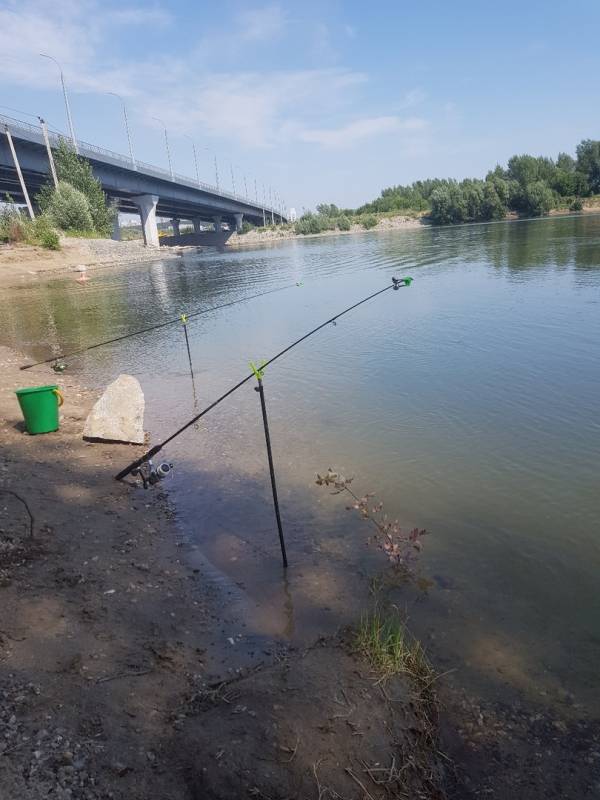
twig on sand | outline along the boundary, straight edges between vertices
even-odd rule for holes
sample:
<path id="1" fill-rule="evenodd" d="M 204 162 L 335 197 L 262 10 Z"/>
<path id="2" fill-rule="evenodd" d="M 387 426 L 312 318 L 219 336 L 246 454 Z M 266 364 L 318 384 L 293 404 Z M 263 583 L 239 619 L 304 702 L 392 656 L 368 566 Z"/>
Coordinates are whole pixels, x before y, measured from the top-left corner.
<path id="1" fill-rule="evenodd" d="M 290 752 L 291 754 L 289 758 L 282 763 L 289 764 L 294 760 L 297 753 L 298 748 L 300 739 L 297 735 L 296 743 L 293 749 L 287 748 L 281 748 L 286 752 Z"/>
<path id="2" fill-rule="evenodd" d="M 150 673 L 154 670 L 150 669 L 140 670 L 142 671 L 132 672 L 124 672 L 98 678 L 95 683 L 102 683 L 125 677 L 137 677 L 145 675 Z"/>
<path id="3" fill-rule="evenodd" d="M 373 796 L 370 793 L 365 786 L 360 780 L 352 771 L 349 767 L 346 767 L 345 770 L 350 777 L 357 783 L 364 793 L 366 797 L 370 800 L 374 800 Z"/>
<path id="4" fill-rule="evenodd" d="M 11 495 L 21 502 L 25 508 L 29 517 L 30 538 L 34 538 L 34 518 L 32 513 L 27 502 L 17 493 L 13 491 L 8 489 L 0 488 L 0 493 L 8 494 Z"/>

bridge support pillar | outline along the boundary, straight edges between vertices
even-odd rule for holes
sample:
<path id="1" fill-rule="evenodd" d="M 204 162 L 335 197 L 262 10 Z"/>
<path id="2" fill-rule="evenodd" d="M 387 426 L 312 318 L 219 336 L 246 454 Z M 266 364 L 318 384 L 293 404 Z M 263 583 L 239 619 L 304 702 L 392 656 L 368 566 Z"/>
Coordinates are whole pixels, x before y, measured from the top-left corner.
<path id="1" fill-rule="evenodd" d="M 243 218 L 243 213 L 238 213 L 234 214 L 236 229 L 237 233 L 241 232 L 242 228 Z"/>
<path id="2" fill-rule="evenodd" d="M 213 218 L 214 228 L 215 232 L 220 232 L 222 229 L 222 217 L 220 216 L 214 216 Z"/>
<path id="3" fill-rule="evenodd" d="M 193 226 L 195 234 L 199 234 L 203 232 L 202 231 L 201 227 L 202 221 L 200 217 L 197 217 L 192 219 Z"/>
<path id="4" fill-rule="evenodd" d="M 121 232 L 119 220 L 119 215 L 117 211 L 114 216 L 113 223 L 112 240 L 117 241 L 121 241 Z"/>
<path id="5" fill-rule="evenodd" d="M 173 229 L 173 235 L 178 236 L 180 236 L 180 223 L 179 219 L 172 219 L 171 221 L 171 225 Z"/>
<path id="6" fill-rule="evenodd" d="M 146 246 L 158 247 L 160 245 L 156 220 L 156 208 L 159 198 L 157 195 L 149 195 L 139 195 L 132 198 L 133 201 L 137 206 L 140 212 L 144 242 Z"/>

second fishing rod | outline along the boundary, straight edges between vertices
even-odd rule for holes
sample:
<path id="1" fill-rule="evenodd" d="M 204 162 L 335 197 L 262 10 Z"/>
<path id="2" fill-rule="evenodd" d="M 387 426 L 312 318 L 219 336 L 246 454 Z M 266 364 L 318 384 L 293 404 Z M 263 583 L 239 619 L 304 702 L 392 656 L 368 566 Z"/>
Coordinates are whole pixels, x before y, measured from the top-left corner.
<path id="1" fill-rule="evenodd" d="M 115 480 L 122 480 L 151 459 L 167 445 L 232 394 L 256 376 L 254 370 L 228 390 L 163 441 L 153 447 L 138 459 L 131 463 L 115 476 Z M 390 290 L 397 290 L 412 283 L 413 279 L 409 277 L 402 278 L 392 278 L 392 282 L 384 288 L 377 291 L 350 306 L 319 325 L 293 342 L 261 365 L 261 370 L 263 370 L 301 343 L 328 325 L 334 323 L 341 317 L 365 303 Z"/>

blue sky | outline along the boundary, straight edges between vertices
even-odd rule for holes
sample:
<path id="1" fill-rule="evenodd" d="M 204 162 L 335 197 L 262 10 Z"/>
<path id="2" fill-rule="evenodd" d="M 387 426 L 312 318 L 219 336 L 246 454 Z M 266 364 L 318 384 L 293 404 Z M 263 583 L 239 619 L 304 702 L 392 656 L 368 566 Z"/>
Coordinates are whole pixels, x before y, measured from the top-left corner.
<path id="1" fill-rule="evenodd" d="M 67 130 L 57 68 L 38 54 L 47 51 L 63 64 L 77 137 L 126 154 L 127 145 L 119 102 L 105 92 L 119 92 L 127 102 L 137 159 L 166 166 L 162 129 L 152 118 L 163 118 L 169 130 L 175 170 L 194 176 L 191 136 L 198 147 L 201 177 L 214 182 L 213 153 L 217 154 L 223 187 L 231 187 L 230 162 L 234 167 L 236 187 L 254 193 L 254 181 L 275 187 L 288 204 L 300 210 L 323 200 L 351 207 L 377 196 L 383 187 L 431 176 L 484 176 L 487 169 L 521 151 L 555 156 L 561 150 L 572 152 L 581 138 L 600 138 L 599 46 L 600 1 L 547 2 L 405 2 L 401 0 L 284 3 L 221 2 L 117 3 L 103 0 L 0 0 L 0 113 L 28 118 L 5 107 L 46 117 L 54 127 Z"/>

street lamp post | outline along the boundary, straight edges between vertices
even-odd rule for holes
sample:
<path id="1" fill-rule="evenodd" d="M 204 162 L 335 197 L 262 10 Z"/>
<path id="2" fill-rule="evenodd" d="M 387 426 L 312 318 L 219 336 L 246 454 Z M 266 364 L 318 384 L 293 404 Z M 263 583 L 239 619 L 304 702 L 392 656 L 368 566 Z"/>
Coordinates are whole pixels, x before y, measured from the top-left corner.
<path id="1" fill-rule="evenodd" d="M 230 164 L 230 168 L 232 183 L 233 191 L 233 195 L 236 196 L 236 192 L 235 181 L 233 166 L 231 162 L 229 162 Z"/>
<path id="2" fill-rule="evenodd" d="M 169 168 L 170 175 L 172 180 L 174 180 L 174 175 L 172 166 L 168 135 L 167 129 L 165 123 L 160 119 L 155 117 L 151 117 L 162 125 L 164 132 L 165 143 Z"/>
<path id="3" fill-rule="evenodd" d="M 79 152 L 74 130 L 67 91 L 62 68 L 59 62 L 52 56 L 40 53 L 41 56 L 49 59 L 55 63 L 59 69 L 67 117 L 72 143 L 76 153 Z"/>
<path id="4" fill-rule="evenodd" d="M 219 176 L 217 158 L 215 153 L 214 157 L 215 173 L 216 183 L 216 187 L 218 193 L 220 191 L 219 182 Z"/>
<path id="5" fill-rule="evenodd" d="M 137 165 L 134 156 L 130 131 L 128 120 L 127 112 L 125 103 L 122 97 L 118 94 L 114 92 L 107 92 L 107 94 L 115 97 L 120 100 L 122 104 L 125 126 L 129 149 L 129 151 L 133 169 L 137 171 Z"/>
<path id="6" fill-rule="evenodd" d="M 192 138 L 184 133 L 185 138 L 189 139 L 192 145 L 195 167 L 196 176 L 197 180 L 197 184 L 200 185 L 200 181 L 198 163 L 196 149 L 195 144 Z"/>

